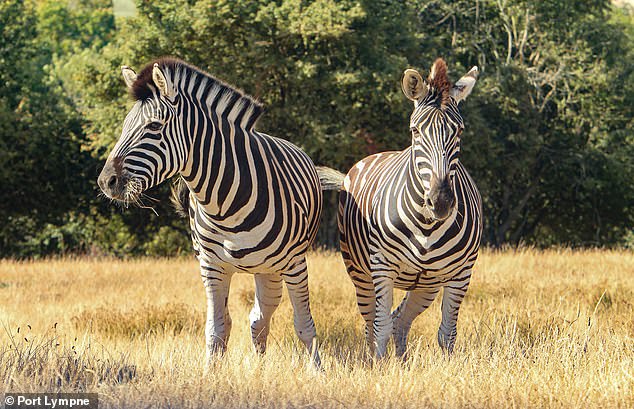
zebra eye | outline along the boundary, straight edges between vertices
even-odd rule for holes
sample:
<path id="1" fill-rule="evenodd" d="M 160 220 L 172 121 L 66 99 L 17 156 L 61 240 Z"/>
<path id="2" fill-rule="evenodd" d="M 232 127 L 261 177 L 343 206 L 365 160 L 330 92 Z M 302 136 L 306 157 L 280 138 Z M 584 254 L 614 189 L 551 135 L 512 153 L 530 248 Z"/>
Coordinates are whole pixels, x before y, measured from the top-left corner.
<path id="1" fill-rule="evenodd" d="M 153 121 L 146 125 L 147 128 L 152 131 L 159 131 L 161 128 L 162 130 L 163 125 L 162 123 L 157 121 Z"/>

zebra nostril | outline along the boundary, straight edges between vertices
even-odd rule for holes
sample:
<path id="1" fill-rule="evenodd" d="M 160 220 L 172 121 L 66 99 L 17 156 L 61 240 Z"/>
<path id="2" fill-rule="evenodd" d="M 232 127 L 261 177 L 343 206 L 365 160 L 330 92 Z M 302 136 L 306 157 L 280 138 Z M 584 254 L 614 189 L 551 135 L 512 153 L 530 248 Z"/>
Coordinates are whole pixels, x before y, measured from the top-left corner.
<path id="1" fill-rule="evenodd" d="M 435 208 L 434 207 L 432 202 L 430 198 L 428 197 L 426 197 L 425 200 L 425 205 L 431 209 Z"/>
<path id="2" fill-rule="evenodd" d="M 116 175 L 111 175 L 107 182 L 107 187 L 112 190 L 116 185 L 117 181 L 117 179 Z"/>

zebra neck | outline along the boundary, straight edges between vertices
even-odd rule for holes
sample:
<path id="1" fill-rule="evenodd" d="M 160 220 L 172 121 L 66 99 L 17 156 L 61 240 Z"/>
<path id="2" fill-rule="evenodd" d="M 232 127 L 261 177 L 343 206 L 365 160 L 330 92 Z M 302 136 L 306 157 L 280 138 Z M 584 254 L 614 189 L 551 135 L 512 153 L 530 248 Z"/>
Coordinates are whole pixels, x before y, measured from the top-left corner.
<path id="1" fill-rule="evenodd" d="M 227 102 L 220 101 L 221 108 L 211 104 L 206 115 L 201 116 L 194 127 L 197 131 L 194 136 L 187 166 L 183 173 L 184 180 L 207 216 L 218 223 L 243 218 L 252 211 L 257 198 L 250 187 L 257 185 L 254 161 L 254 149 L 257 149 L 256 132 L 250 129 L 248 113 L 250 107 L 238 100 Z"/>
<path id="2" fill-rule="evenodd" d="M 223 218 L 250 204 L 251 186 L 257 185 L 253 179 L 253 153 L 256 133 L 253 128 L 262 111 L 262 107 L 250 97 L 213 78 L 193 73 L 184 84 L 182 92 L 191 98 L 184 98 L 183 113 L 183 123 L 184 133 L 189 135 L 191 142 L 187 163 L 181 175 L 198 202 L 211 217 Z"/>

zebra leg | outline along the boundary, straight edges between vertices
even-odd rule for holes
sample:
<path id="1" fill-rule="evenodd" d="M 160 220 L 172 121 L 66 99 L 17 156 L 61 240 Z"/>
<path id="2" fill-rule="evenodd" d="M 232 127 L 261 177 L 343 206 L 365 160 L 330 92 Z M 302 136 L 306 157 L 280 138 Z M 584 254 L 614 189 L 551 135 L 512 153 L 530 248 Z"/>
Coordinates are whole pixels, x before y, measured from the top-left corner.
<path id="1" fill-rule="evenodd" d="M 388 341 L 393 331 L 393 323 L 391 313 L 393 298 L 393 292 L 394 280 L 393 276 L 387 273 L 382 272 L 373 274 L 373 281 L 376 300 L 376 308 L 374 324 L 374 332 L 376 357 L 380 359 L 386 355 Z"/>
<path id="2" fill-rule="evenodd" d="M 212 270 L 206 267 L 201 267 L 203 283 L 206 291 L 207 303 L 207 315 L 205 331 L 206 341 L 207 358 L 208 364 L 212 362 L 214 358 L 217 354 L 221 354 L 225 351 L 231 327 L 231 320 L 227 308 L 227 303 L 230 284 L 231 276 L 222 272 Z"/>
<path id="3" fill-rule="evenodd" d="M 296 264 L 293 270 L 283 274 L 283 278 L 286 284 L 290 300 L 294 310 L 294 324 L 297 335 L 307 348 L 310 354 L 312 362 L 319 368 L 321 363 L 317 347 L 316 332 L 315 325 L 310 310 L 308 284 L 308 277 L 305 258 L 300 263 Z"/>
<path id="4" fill-rule="evenodd" d="M 225 307 L 225 314 L 224 318 L 225 326 L 225 338 L 224 342 L 225 346 L 229 344 L 228 343 L 231 331 L 232 325 L 232 320 L 229 311 L 228 307 Z"/>
<path id="5" fill-rule="evenodd" d="M 375 306 L 375 296 L 374 285 L 370 276 L 349 266 L 348 271 L 355 287 L 358 308 L 361 315 L 365 322 L 365 339 L 371 355 L 373 356 L 375 352 L 374 334 Z"/>
<path id="6" fill-rule="evenodd" d="M 444 287 L 442 301 L 442 319 L 440 327 L 438 331 L 438 342 L 441 348 L 451 356 L 454 346 L 457 330 L 457 322 L 460 305 L 465 295 L 469 285 L 470 276 L 470 272 L 466 275 L 466 280 L 456 281 L 449 283 L 449 285 Z"/>
<path id="7" fill-rule="evenodd" d="M 397 309 L 392 313 L 392 317 L 394 325 L 393 337 L 397 356 L 406 359 L 407 339 L 413 320 L 424 311 L 425 311 L 435 298 L 440 288 L 430 290 L 420 290 L 408 291 L 405 297 Z"/>
<path id="8" fill-rule="evenodd" d="M 282 280 L 280 276 L 271 274 L 254 274 L 255 286 L 255 299 L 253 308 L 250 314 L 252 341 L 256 352 L 260 353 L 264 353 L 266 349 L 267 339 L 269 332 L 271 318 L 274 312 L 280 303 L 282 295 Z"/>

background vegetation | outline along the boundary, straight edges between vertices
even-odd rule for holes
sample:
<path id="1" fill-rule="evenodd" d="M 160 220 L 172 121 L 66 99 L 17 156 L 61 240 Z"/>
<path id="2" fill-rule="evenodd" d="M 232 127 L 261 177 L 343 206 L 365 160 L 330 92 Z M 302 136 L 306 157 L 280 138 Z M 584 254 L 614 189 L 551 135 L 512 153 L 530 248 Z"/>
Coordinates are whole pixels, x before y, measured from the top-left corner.
<path id="1" fill-rule="evenodd" d="M 523 242 L 543 246 L 558 244 L 577 246 L 632 246 L 634 221 L 634 22 L 631 10 L 616 8 L 607 0 L 414 0 L 277 0 L 199 0 L 137 1 L 134 17 L 114 17 L 111 1 L 4 0 L 0 5 L 0 190 L 0 257 L 28 257 L 64 253 L 127 255 L 167 255 L 189 250 L 186 224 L 169 209 L 166 185 L 154 191 L 158 216 L 146 209 L 120 209 L 97 196 L 96 178 L 102 162 L 119 135 L 122 121 L 130 105 L 118 68 L 123 64 L 139 69 L 155 57 L 168 54 L 180 57 L 242 88 L 263 101 L 267 109 L 258 129 L 291 140 L 303 148 L 317 162 L 345 171 L 359 159 L 375 151 L 404 148 L 409 142 L 407 119 L 412 109 L 398 87 L 401 73 L 407 66 L 426 70 L 438 55 L 447 59 L 454 80 L 476 63 L 483 72 L 473 95 L 462 108 L 466 123 L 463 141 L 463 160 L 483 193 L 486 219 L 484 241 L 493 246 Z M 336 240 L 333 194 L 327 206 L 319 243 L 333 245 Z"/>

